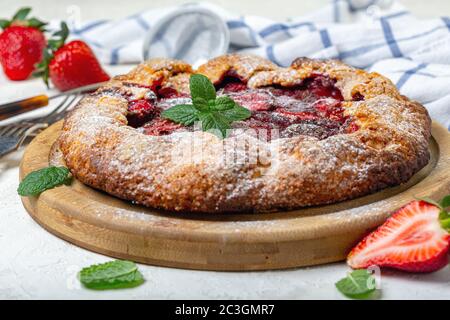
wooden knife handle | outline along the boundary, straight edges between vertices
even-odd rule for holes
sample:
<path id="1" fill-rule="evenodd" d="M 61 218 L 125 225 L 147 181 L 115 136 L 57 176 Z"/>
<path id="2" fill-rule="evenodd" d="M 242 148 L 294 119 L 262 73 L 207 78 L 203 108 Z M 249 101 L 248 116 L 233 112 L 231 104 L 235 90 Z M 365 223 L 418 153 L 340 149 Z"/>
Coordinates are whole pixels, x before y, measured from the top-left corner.
<path id="1" fill-rule="evenodd" d="M 48 96 L 44 95 L 39 95 L 33 97 L 4 104 L 0 105 L 0 120 L 3 120 L 19 114 L 37 109 L 44 106 L 48 105 L 49 100 Z"/>

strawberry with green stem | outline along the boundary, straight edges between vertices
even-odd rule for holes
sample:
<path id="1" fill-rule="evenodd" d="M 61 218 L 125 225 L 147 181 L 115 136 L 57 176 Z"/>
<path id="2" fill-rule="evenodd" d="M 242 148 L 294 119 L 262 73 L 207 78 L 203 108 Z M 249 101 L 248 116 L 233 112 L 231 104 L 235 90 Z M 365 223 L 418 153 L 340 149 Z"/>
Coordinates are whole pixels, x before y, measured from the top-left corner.
<path id="1" fill-rule="evenodd" d="M 41 61 L 43 57 L 43 51 L 46 45 L 46 40 L 44 34 L 43 35 L 45 23 L 33 17 L 27 18 L 32 8 L 22 8 L 15 14 L 11 20 L 0 19 L 0 27 L 4 30 L 0 35 L 0 62 L 7 77 L 12 80 L 24 80 L 28 78 L 35 69 L 35 65 Z"/>
<path id="2" fill-rule="evenodd" d="M 65 22 L 61 22 L 61 30 L 54 33 L 52 38 L 48 41 L 48 45 L 44 52 L 44 59 L 39 65 L 37 75 L 42 77 L 47 86 L 49 85 L 48 80 L 50 79 L 57 89 L 64 91 L 90 84 L 102 82 L 109 80 L 110 78 L 106 72 L 102 68 L 99 62 L 90 48 L 86 43 L 80 40 L 76 40 L 65 43 L 69 34 L 69 30 Z"/>
<path id="3" fill-rule="evenodd" d="M 450 246 L 450 215 L 446 210 L 450 205 L 450 194 L 438 202 L 425 198 L 413 201 L 398 210 L 381 226 L 362 240 L 350 253 L 347 258 L 347 263 L 354 269 L 362 269 L 375 265 L 413 272 L 430 272 L 438 270 L 446 266 L 448 262 L 448 254 Z"/>

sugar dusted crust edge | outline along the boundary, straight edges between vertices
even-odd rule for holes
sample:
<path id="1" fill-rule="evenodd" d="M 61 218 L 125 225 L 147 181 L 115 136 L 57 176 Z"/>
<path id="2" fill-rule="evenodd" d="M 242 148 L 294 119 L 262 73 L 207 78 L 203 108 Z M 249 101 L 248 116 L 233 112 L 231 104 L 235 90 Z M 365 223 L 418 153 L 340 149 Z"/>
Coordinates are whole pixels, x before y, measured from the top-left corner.
<path id="1" fill-rule="evenodd" d="M 305 206 L 331 203 L 364 195 L 386 187 L 403 183 L 429 162 L 428 142 L 431 134 L 431 121 L 425 107 L 400 95 L 392 82 L 381 75 L 356 69 L 337 61 L 323 61 L 304 58 L 296 59 L 289 68 L 281 68 L 257 56 L 231 54 L 212 59 L 195 71 L 207 75 L 215 83 L 230 74 L 239 78 L 251 87 L 271 85 L 292 86 L 315 73 L 324 73 L 335 79 L 346 101 L 342 104 L 347 114 L 352 116 L 360 128 L 355 133 L 331 136 L 323 140 L 302 136 L 264 142 L 249 136 L 230 137 L 221 141 L 212 134 L 198 131 L 178 133 L 166 136 L 147 136 L 126 125 L 127 101 L 119 96 L 107 94 L 109 87 L 117 87 L 125 91 L 124 82 L 151 85 L 157 80 L 164 87 L 170 87 L 187 93 L 189 75 L 194 72 L 190 66 L 180 61 L 165 59 L 150 60 L 140 65 L 128 74 L 112 79 L 107 86 L 84 98 L 67 117 L 58 141 L 66 164 L 76 178 L 86 184 L 121 198 L 159 209 L 190 212 L 259 212 L 292 209 Z M 250 147 L 261 155 L 259 161 L 249 161 L 245 152 Z M 200 143 L 202 152 L 191 149 L 191 142 Z M 241 161 L 226 161 L 230 155 L 240 157 Z M 351 101 L 357 95 L 363 96 L 365 101 Z"/>

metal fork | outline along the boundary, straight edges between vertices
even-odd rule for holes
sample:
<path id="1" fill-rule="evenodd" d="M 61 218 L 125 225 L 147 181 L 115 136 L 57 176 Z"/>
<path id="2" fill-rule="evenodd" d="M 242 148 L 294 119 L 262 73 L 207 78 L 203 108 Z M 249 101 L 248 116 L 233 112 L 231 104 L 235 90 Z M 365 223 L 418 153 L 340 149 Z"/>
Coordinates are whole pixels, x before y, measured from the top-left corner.
<path id="1" fill-rule="evenodd" d="M 50 98 L 65 96 L 61 102 L 48 114 L 40 117 L 25 120 L 9 124 L 9 125 L 0 126 L 0 157 L 1 157 L 20 148 L 21 146 L 28 137 L 35 135 L 52 124 L 62 119 L 66 115 L 67 111 L 79 101 L 83 93 L 97 88 L 102 84 L 97 84 L 80 88 L 60 94 L 56 95 Z"/>

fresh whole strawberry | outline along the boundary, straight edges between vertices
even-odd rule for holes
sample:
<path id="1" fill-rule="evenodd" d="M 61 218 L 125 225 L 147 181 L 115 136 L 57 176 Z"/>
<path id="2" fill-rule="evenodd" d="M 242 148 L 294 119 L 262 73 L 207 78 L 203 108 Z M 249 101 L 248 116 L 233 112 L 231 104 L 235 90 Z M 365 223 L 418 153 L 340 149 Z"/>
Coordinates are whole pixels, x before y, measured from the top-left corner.
<path id="1" fill-rule="evenodd" d="M 450 242 L 450 235 L 448 231 L 450 227 L 450 216 L 444 209 L 450 205 L 450 196 L 446 196 L 440 203 L 427 199 L 411 202 L 397 211 L 381 226 L 362 240 L 350 253 L 347 258 L 348 265 L 355 269 L 360 269 L 375 265 L 413 272 L 430 272 L 438 270 L 447 265 Z"/>
<path id="2" fill-rule="evenodd" d="M 35 18 L 26 19 L 31 10 L 30 8 L 22 8 L 15 14 L 11 20 L 0 20 L 0 27 L 4 30 L 0 35 L 0 62 L 7 77 L 12 80 L 23 80 L 28 78 L 35 69 L 35 65 L 41 61 L 43 57 L 43 51 L 46 46 L 46 40 L 43 33 L 43 28 L 46 24 Z"/>
<path id="3" fill-rule="evenodd" d="M 108 75 L 102 68 L 99 62 L 90 48 L 85 42 L 78 40 L 72 41 L 64 44 L 69 32 L 67 25 L 63 22 L 61 25 L 61 30 L 52 35 L 58 38 L 48 40 L 48 48 L 44 52 L 44 60 L 39 66 L 39 72 L 48 86 L 48 78 L 50 78 L 55 87 L 61 91 L 65 91 L 71 89 L 95 83 L 103 82 L 111 79 Z"/>

